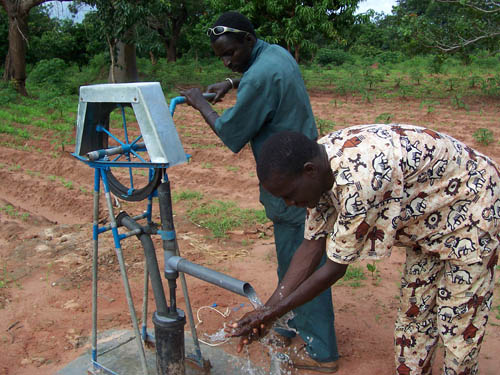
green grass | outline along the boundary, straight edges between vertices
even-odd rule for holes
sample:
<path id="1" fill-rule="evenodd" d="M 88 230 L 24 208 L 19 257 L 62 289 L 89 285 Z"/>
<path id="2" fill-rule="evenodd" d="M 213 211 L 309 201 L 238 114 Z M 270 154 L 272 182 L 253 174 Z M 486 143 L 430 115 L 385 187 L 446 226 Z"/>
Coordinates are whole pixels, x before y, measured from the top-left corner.
<path id="1" fill-rule="evenodd" d="M 180 201 L 184 201 L 201 200 L 203 197 L 203 193 L 195 191 L 187 190 L 183 190 L 185 191 L 177 192 L 173 192 L 172 195 L 172 200 L 175 204 L 176 203 Z"/>
<path id="2" fill-rule="evenodd" d="M 363 286 L 362 281 L 366 280 L 366 276 L 362 267 L 359 266 L 349 265 L 343 278 L 339 280 L 338 285 L 347 285 L 355 288 Z"/>
<path id="3" fill-rule="evenodd" d="M 30 217 L 29 213 L 21 213 L 15 208 L 12 205 L 8 204 L 0 207 L 0 212 L 4 212 L 7 216 L 9 216 L 13 218 L 19 218 L 23 221 L 25 221 Z"/>
<path id="4" fill-rule="evenodd" d="M 483 128 L 478 128 L 473 134 L 473 138 L 479 143 L 486 146 L 493 142 L 494 140 L 493 132 L 489 129 Z"/>
<path id="5" fill-rule="evenodd" d="M 215 200 L 209 203 L 203 203 L 199 206 L 191 207 L 188 211 L 188 216 L 191 221 L 196 224 L 211 231 L 213 238 L 228 238 L 227 232 L 239 228 L 252 226 L 258 223 L 264 223 L 268 221 L 264 211 L 265 210 L 243 209 L 237 206 L 235 202 Z"/>

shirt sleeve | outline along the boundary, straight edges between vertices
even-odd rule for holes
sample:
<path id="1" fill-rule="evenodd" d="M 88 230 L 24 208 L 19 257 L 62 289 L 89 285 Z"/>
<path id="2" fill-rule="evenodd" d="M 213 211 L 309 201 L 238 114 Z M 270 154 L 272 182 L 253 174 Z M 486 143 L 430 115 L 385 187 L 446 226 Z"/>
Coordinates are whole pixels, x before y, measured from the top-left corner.
<path id="1" fill-rule="evenodd" d="M 274 108 L 275 108 L 278 94 L 271 89 L 274 83 L 269 79 L 260 79 L 258 80 L 249 78 L 241 80 L 238 90 L 236 103 L 234 107 L 227 109 L 217 120 L 215 124 L 215 128 L 220 138 L 229 149 L 236 153 L 240 151 L 259 131 L 266 123 L 272 119 Z"/>

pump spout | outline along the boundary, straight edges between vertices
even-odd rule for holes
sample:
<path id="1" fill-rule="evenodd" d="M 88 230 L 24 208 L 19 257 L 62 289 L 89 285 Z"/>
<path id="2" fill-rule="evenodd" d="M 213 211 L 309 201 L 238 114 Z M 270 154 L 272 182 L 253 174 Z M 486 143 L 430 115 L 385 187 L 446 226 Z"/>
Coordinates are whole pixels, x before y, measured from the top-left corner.
<path id="1" fill-rule="evenodd" d="M 251 304 L 256 308 L 262 306 L 262 304 L 252 286 L 248 282 L 242 281 L 232 277 L 191 262 L 179 256 L 175 256 L 168 258 L 166 266 L 165 267 L 173 271 L 182 272 L 210 283 L 248 298 Z"/>

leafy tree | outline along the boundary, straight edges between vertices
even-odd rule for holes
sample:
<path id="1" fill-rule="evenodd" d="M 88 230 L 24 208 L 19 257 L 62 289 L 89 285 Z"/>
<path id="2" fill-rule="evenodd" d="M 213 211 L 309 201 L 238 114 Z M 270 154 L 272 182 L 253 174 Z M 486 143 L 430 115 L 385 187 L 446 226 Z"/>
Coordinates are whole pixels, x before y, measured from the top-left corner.
<path id="1" fill-rule="evenodd" d="M 3 78 L 5 80 L 13 82 L 17 91 L 24 96 L 28 95 L 25 85 L 26 77 L 26 54 L 28 38 L 28 16 L 31 9 L 50 0 L 0 0 L 0 4 L 8 15 L 8 39 L 9 43 L 8 52 L 5 61 L 5 68 Z M 61 1 L 71 1 L 69 0 L 58 0 Z"/>
<path id="2" fill-rule="evenodd" d="M 261 37 L 270 42 L 280 44 L 287 48 L 299 62 L 302 52 L 315 50 L 317 46 L 314 41 L 319 33 L 330 41 L 339 38 L 339 29 L 355 20 L 354 13 L 360 0 L 330 0 L 326 1 L 314 0 L 305 1 L 289 0 L 233 0 L 229 1 L 217 0 L 210 0 L 213 9 L 222 12 L 230 8 L 238 10 L 249 17 Z"/>
<path id="3" fill-rule="evenodd" d="M 94 7 L 98 15 L 95 19 L 98 31 L 104 35 L 108 46 L 111 60 L 109 79 L 110 82 L 129 82 L 138 80 L 138 75 L 136 63 L 136 48 L 135 44 L 136 34 L 135 27 L 147 14 L 147 2 L 142 2 L 138 0 L 117 0 L 113 1 L 105 0 L 78 0 L 77 3 L 85 3 Z"/>
<path id="4" fill-rule="evenodd" d="M 498 50 L 500 38 L 500 5 L 499 1 L 483 0 L 399 0 L 395 11 L 400 21 L 401 29 L 404 34 L 415 38 L 426 47 L 431 47 L 443 52 L 469 51 L 470 47 L 477 46 L 492 50 Z"/>
<path id="5" fill-rule="evenodd" d="M 8 48 L 8 22 L 7 15 L 4 9 L 0 7 L 0 61 L 5 61 L 5 58 L 7 54 Z"/>
<path id="6" fill-rule="evenodd" d="M 164 0 L 153 0 L 148 7 L 149 14 L 147 18 L 147 23 L 148 27 L 156 32 L 165 46 L 167 61 L 171 62 L 176 60 L 177 54 L 177 47 L 181 32 L 184 26 L 189 20 L 192 25 L 199 17 L 199 10 L 203 8 L 204 0 L 176 0 L 172 1 Z"/>
<path id="7" fill-rule="evenodd" d="M 45 59 L 50 59 L 57 58 L 61 59 L 67 63 L 76 62 L 80 68 L 84 65 L 88 63 L 89 57 L 86 46 L 89 42 L 86 35 L 83 23 L 76 23 L 68 19 L 55 19 L 51 20 L 53 24 L 51 28 L 47 30 L 41 30 L 33 35 L 30 41 L 30 47 L 27 54 L 27 61 L 35 63 L 39 61 L 42 56 Z M 31 28 L 31 19 L 30 21 L 30 28 L 32 31 L 35 26 Z"/>

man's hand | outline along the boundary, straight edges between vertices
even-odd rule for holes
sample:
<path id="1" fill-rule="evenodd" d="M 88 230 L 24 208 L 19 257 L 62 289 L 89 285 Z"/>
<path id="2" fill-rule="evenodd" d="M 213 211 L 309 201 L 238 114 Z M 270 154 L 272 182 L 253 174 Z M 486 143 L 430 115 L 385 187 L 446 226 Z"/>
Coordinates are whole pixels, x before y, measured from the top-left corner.
<path id="1" fill-rule="evenodd" d="M 183 91 L 180 92 L 181 95 L 186 97 L 186 103 L 191 106 L 200 111 L 203 107 L 203 106 L 208 104 L 207 100 L 203 97 L 201 90 L 197 88 L 194 88 Z"/>
<path id="2" fill-rule="evenodd" d="M 214 93 L 216 94 L 214 98 L 212 99 L 211 103 L 216 103 L 222 100 L 226 93 L 230 91 L 232 87 L 232 85 L 229 81 L 225 81 L 216 83 L 208 86 L 207 88 L 207 92 Z"/>
<path id="3" fill-rule="evenodd" d="M 226 331 L 228 337 L 241 337 L 237 347 L 237 351 L 239 354 L 245 345 L 249 345 L 250 343 L 263 337 L 267 334 L 274 321 L 273 315 L 271 308 L 265 306 L 246 314 L 237 322 L 232 324 Z"/>

